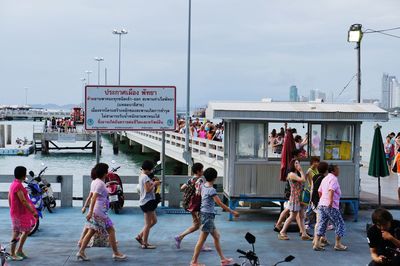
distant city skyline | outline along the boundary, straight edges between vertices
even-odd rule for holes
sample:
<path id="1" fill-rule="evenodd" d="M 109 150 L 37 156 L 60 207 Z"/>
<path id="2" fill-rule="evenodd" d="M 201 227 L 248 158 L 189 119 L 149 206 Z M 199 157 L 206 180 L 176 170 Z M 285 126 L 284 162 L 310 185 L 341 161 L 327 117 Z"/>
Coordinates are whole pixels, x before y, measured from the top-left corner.
<path id="1" fill-rule="evenodd" d="M 382 76 L 381 100 L 380 106 L 383 108 L 388 109 L 393 108 L 400 107 L 400 85 L 396 77 L 397 76 L 386 74 L 388 73 L 384 73 Z"/>
<path id="2" fill-rule="evenodd" d="M 364 29 L 385 29 L 399 26 L 400 1 L 392 0 L 314 1 L 310 0 L 290 1 L 192 0 L 191 85 L 191 104 L 204 105 L 211 100 L 259 100 L 266 97 L 281 101 L 287 100 L 287 89 L 294 84 L 298 87 L 300 95 L 308 97 L 310 89 L 320 89 L 331 99 L 341 102 L 349 102 L 356 99 L 356 83 L 355 78 L 339 97 L 339 93 L 356 72 L 356 57 L 355 44 L 347 42 L 347 32 L 352 24 L 361 23 Z M 113 29 L 126 29 L 130 33 L 123 36 L 121 62 L 121 85 L 173 85 L 177 87 L 177 106 L 185 106 L 186 93 L 188 14 L 188 1 L 176 0 L 155 0 L 149 1 L 123 0 L 116 2 L 103 0 L 25 1 L 1 0 L 0 5 L 0 30 L 3 40 L 0 44 L 1 104 L 36 104 L 53 103 L 61 105 L 82 102 L 82 77 L 90 79 L 91 83 L 97 83 L 97 64 L 94 57 L 102 57 L 100 81 L 104 83 L 104 74 L 107 67 L 107 81 L 110 86 L 118 83 L 118 38 L 111 33 Z M 400 58 L 398 51 L 399 40 L 380 34 L 364 34 L 361 47 L 362 90 L 360 98 L 380 98 L 382 72 L 400 77 L 398 65 Z M 400 31 L 392 31 L 391 34 L 400 35 Z M 85 70 L 93 71 L 88 77 Z M 27 87 L 27 100 L 24 94 Z"/>

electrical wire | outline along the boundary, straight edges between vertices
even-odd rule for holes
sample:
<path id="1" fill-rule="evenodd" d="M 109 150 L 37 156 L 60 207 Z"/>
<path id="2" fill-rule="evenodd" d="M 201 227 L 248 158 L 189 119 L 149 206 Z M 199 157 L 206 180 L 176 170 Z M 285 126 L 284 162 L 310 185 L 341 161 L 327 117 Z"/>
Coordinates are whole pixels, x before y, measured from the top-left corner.
<path id="1" fill-rule="evenodd" d="M 355 73 L 344 87 L 340 93 L 338 95 L 335 100 L 337 100 L 342 94 L 350 84 L 352 81 L 357 75 L 357 72 L 356 75 Z"/>
<path id="2" fill-rule="evenodd" d="M 398 35 L 397 35 L 386 33 L 387 31 L 400 30 L 400 27 L 395 27 L 393 28 L 392 28 L 380 30 L 367 29 L 362 33 L 366 34 L 375 33 L 379 33 L 383 35 L 390 36 L 388 37 L 400 38 L 400 36 Z"/>

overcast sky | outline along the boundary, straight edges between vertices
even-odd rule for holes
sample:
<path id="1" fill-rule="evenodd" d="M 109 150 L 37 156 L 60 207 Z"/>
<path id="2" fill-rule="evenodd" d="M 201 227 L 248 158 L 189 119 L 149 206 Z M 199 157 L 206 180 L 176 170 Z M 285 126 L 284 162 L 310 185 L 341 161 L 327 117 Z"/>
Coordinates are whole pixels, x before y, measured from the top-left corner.
<path id="1" fill-rule="evenodd" d="M 92 70 L 91 83 L 97 83 L 97 64 L 92 58 L 99 56 L 106 58 L 102 64 L 101 83 L 104 84 L 104 67 L 108 68 L 108 84 L 118 84 L 118 38 L 110 32 L 115 28 L 128 30 L 122 41 L 122 62 L 121 83 L 125 85 L 176 85 L 178 106 L 185 106 L 186 89 L 188 0 L 127 0 L 123 1 L 97 0 L 88 1 L 80 0 L 0 0 L 0 65 L 1 91 L 0 104 L 22 104 L 26 101 L 24 87 L 28 87 L 28 103 L 52 103 L 63 104 L 80 102 L 82 87 L 81 77 L 86 77 L 85 70 Z M 356 51 L 353 44 L 347 42 L 347 32 L 350 24 L 361 23 L 364 29 L 382 29 L 400 26 L 400 0 L 340 0 L 330 1 L 300 0 L 296 1 L 248 0 L 192 0 L 192 51 L 191 74 L 191 106 L 205 105 L 209 100 L 258 100 L 265 97 L 288 101 L 290 85 L 297 85 L 300 94 L 308 96 L 310 89 L 319 89 L 336 98 L 345 85 L 356 72 Z M 400 40 L 379 34 L 366 34 L 362 42 L 362 98 L 380 98 L 382 72 L 400 76 Z M 345 101 L 355 98 L 356 84 L 355 79 L 338 100 Z M 391 32 L 400 35 L 400 30 Z"/>

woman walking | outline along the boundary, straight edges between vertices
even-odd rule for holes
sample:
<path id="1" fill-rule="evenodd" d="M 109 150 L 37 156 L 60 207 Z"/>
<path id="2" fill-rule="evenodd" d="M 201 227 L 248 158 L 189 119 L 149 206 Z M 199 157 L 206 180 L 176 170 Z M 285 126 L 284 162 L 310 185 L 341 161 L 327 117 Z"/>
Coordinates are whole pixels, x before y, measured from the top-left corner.
<path id="1" fill-rule="evenodd" d="M 152 172 L 154 166 L 153 161 L 145 160 L 142 165 L 142 172 L 139 178 L 140 198 L 139 203 L 142 210 L 144 214 L 144 226 L 142 230 L 135 239 L 140 243 L 142 249 L 154 249 L 157 247 L 148 243 L 148 239 L 150 232 L 151 228 L 157 223 L 156 210 L 158 203 L 155 196 L 155 188 L 160 185 L 161 181 L 154 181 L 147 176 Z"/>
<path id="2" fill-rule="evenodd" d="M 113 259 L 118 261 L 121 260 L 126 260 L 127 256 L 118 251 L 115 234 L 115 230 L 112 222 L 107 213 L 108 209 L 109 209 L 108 192 L 104 182 L 106 176 L 108 172 L 108 165 L 103 163 L 99 163 L 94 167 L 94 171 L 96 179 L 92 181 L 91 186 L 91 190 L 92 196 L 90 205 L 88 213 L 86 217 L 87 221 L 86 225 L 89 230 L 85 236 L 81 244 L 80 250 L 76 255 L 78 260 L 88 261 L 90 259 L 85 255 L 85 250 L 90 240 L 97 231 L 107 230 L 109 237 L 109 242 L 112 248 L 113 252 Z"/>
<path id="3" fill-rule="evenodd" d="M 288 177 L 291 189 L 290 196 L 288 204 L 288 208 L 290 212 L 289 216 L 286 220 L 282 229 L 278 235 L 278 239 L 283 240 L 290 240 L 286 233 L 289 226 L 291 222 L 295 220 L 298 214 L 300 222 L 299 227 L 301 234 L 301 240 L 313 240 L 306 232 L 304 224 L 304 210 L 301 204 L 300 199 L 301 192 L 303 191 L 304 183 L 306 180 L 306 178 L 299 161 L 293 158 L 289 165 L 289 172 Z"/>
<path id="4" fill-rule="evenodd" d="M 12 235 L 10 257 L 11 260 L 18 261 L 28 258 L 23 251 L 23 247 L 28 235 L 35 223 L 38 216 L 35 208 L 31 202 L 28 196 L 27 190 L 23 187 L 22 183 L 26 176 L 27 169 L 22 166 L 17 166 L 14 171 L 14 176 L 15 178 L 9 189 L 8 202 L 9 200 L 10 213 L 12 224 Z M 18 241 L 19 244 L 17 251 L 16 248 Z"/>
<path id="5" fill-rule="evenodd" d="M 314 250 L 321 251 L 319 250 L 324 250 L 321 246 L 320 241 L 327 231 L 327 227 L 329 220 L 334 224 L 336 236 L 334 249 L 338 251 L 343 251 L 347 250 L 347 246 L 342 244 L 341 240 L 344 235 L 345 231 L 345 226 L 344 221 L 341 214 L 339 210 L 339 204 L 341 193 L 340 185 L 338 181 L 339 171 L 339 166 L 330 164 L 328 168 L 329 173 L 322 181 L 320 186 L 318 190 L 320 197 L 318 206 L 318 210 L 319 220 L 317 228 L 317 237 L 314 246 L 315 246 Z"/>

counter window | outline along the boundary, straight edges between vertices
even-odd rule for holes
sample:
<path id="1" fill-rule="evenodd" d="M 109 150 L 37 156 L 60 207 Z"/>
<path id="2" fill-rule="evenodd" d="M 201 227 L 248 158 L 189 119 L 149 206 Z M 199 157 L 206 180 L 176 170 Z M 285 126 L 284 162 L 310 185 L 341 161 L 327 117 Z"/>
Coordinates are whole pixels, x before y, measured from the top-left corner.
<path id="1" fill-rule="evenodd" d="M 239 123 L 238 126 L 237 151 L 237 155 L 239 159 L 260 159 L 265 158 L 265 140 L 264 136 L 266 131 L 264 123 Z"/>
<path id="2" fill-rule="evenodd" d="M 328 124 L 326 127 L 326 137 L 324 141 L 324 160 L 352 160 L 353 146 L 353 141 L 354 129 L 353 125 L 333 124 Z"/>
<path id="3" fill-rule="evenodd" d="M 270 122 L 272 123 L 268 123 L 268 130 L 270 131 L 268 135 L 268 158 L 281 158 L 282 149 L 284 144 L 285 132 L 285 128 L 291 128 L 293 131 L 293 135 L 295 142 L 295 149 L 297 149 L 299 153 L 299 157 L 303 159 L 308 158 L 308 144 L 309 140 L 308 131 L 308 123 L 274 123 Z"/>

